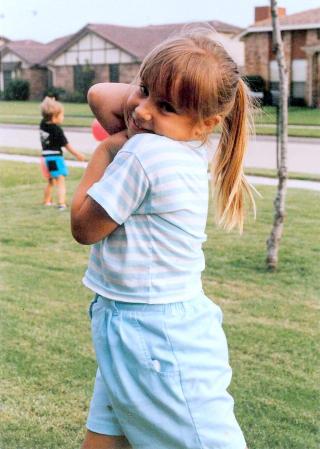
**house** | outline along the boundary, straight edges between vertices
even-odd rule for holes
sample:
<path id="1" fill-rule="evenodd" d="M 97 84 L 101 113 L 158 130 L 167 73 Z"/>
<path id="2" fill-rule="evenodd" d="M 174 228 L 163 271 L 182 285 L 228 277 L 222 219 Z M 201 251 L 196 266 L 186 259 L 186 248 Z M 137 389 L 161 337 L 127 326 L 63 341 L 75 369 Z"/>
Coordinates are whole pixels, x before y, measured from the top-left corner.
<path id="1" fill-rule="evenodd" d="M 46 44 L 31 40 L 6 41 L 0 49 L 1 62 L 0 81 L 0 90 L 4 90 L 9 82 L 13 79 L 19 78 L 28 80 L 30 84 L 30 99 L 40 99 L 48 85 L 48 70 L 46 65 L 41 62 L 57 47 L 55 46 L 60 46 L 63 41 L 69 38 L 69 35 L 55 40 Z"/>
<path id="2" fill-rule="evenodd" d="M 81 84 L 81 76 L 84 71 L 90 69 L 94 72 L 93 83 L 105 81 L 131 83 L 137 73 L 142 60 L 150 50 L 163 40 L 181 30 L 187 24 L 154 25 L 143 27 L 132 27 L 103 24 L 88 24 L 52 53 L 44 61 L 52 75 L 52 84 L 56 87 L 62 87 L 70 92 L 77 91 Z M 221 38 L 229 41 L 242 30 L 238 27 L 212 20 L 209 24 L 218 32 Z M 242 42 L 235 41 L 230 45 L 237 49 L 234 51 L 239 57 L 243 66 L 244 60 L 243 55 L 244 51 Z"/>
<path id="3" fill-rule="evenodd" d="M 285 8 L 279 8 L 278 14 L 284 45 L 285 56 L 288 70 L 291 104 L 306 104 L 312 107 L 320 107 L 320 7 L 287 16 Z M 245 42 L 245 74 L 249 76 L 261 76 L 265 83 L 267 91 L 272 92 L 278 90 L 279 77 L 277 64 L 274 52 L 272 50 L 272 24 L 270 7 L 255 7 L 255 23 L 242 32 L 239 37 Z"/>
<path id="4" fill-rule="evenodd" d="M 40 98 L 48 87 L 59 87 L 69 92 L 82 91 L 84 78 L 89 74 L 92 83 L 107 81 L 130 83 L 134 78 L 145 55 L 156 45 L 171 35 L 175 34 L 187 26 L 201 26 L 201 23 L 183 24 L 152 25 L 143 27 L 132 27 L 103 24 L 88 24 L 73 35 L 63 37 L 47 44 L 31 41 L 19 41 L 6 43 L 0 50 L 0 54 L 3 62 L 0 75 L 0 89 L 3 90 L 10 79 L 19 77 L 30 80 L 31 99 Z M 241 28 L 218 21 L 207 22 L 219 34 L 219 38 L 240 66 L 244 66 L 244 44 L 235 38 L 242 30 Z"/>

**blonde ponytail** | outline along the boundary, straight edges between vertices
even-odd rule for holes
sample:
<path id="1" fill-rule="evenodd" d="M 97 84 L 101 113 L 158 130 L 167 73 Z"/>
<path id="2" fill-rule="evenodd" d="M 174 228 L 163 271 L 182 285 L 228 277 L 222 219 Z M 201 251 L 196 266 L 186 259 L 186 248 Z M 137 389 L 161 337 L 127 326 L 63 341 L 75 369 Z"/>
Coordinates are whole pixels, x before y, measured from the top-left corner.
<path id="1" fill-rule="evenodd" d="M 255 213 L 255 204 L 251 186 L 245 178 L 243 170 L 243 164 L 248 142 L 250 123 L 250 101 L 247 87 L 240 78 L 237 85 L 235 99 L 231 110 L 225 117 L 222 124 L 222 132 L 218 147 L 211 167 L 212 175 L 213 192 L 216 206 L 216 220 L 219 226 L 227 230 L 237 227 L 242 234 L 244 219 L 245 197 L 248 196 L 252 204 Z"/>

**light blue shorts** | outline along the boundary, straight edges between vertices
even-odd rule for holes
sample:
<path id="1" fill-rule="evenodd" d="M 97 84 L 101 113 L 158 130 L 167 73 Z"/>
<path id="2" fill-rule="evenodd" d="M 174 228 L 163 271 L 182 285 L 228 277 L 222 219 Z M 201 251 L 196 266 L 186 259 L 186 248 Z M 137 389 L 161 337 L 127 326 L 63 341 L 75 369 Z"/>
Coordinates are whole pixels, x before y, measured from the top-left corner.
<path id="1" fill-rule="evenodd" d="M 51 178 L 56 178 L 60 176 L 67 176 L 69 173 L 68 169 L 65 163 L 64 157 L 59 155 L 54 155 L 52 156 L 46 156 L 45 158 L 45 162 Z"/>
<path id="2" fill-rule="evenodd" d="M 134 449 L 244 449 L 246 445 L 244 438 L 233 412 L 233 399 L 226 390 L 231 380 L 231 369 L 228 362 L 228 352 L 226 340 L 221 324 L 222 316 L 220 308 L 203 295 L 192 301 L 158 305 L 134 304 L 112 301 L 97 295 L 90 308 L 93 338 L 98 364 L 93 396 L 86 427 L 96 433 L 108 435 L 125 435 Z"/>

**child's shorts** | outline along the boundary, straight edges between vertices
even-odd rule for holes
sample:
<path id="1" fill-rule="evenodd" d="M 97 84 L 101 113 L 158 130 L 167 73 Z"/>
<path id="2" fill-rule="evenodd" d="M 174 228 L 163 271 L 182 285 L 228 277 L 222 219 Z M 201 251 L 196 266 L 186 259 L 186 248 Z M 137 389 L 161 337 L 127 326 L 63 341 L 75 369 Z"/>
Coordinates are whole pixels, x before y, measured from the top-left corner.
<path id="1" fill-rule="evenodd" d="M 228 361 L 228 352 L 226 340 L 221 324 L 222 320 L 221 309 L 202 294 L 199 298 L 192 301 L 158 305 L 123 303 L 110 300 L 97 295 L 90 307 L 93 339 L 99 368 L 97 372 L 93 396 L 86 427 L 96 433 L 108 435 L 125 435 L 133 449 L 245 449 L 246 443 L 233 412 L 233 399 L 226 390 L 231 380 L 231 371 Z"/>
<path id="2" fill-rule="evenodd" d="M 65 157 L 57 155 L 55 156 L 46 156 L 45 159 L 46 166 L 49 172 L 51 178 L 56 178 L 60 176 L 66 176 L 69 174 L 68 169 L 65 163 L 64 158 Z"/>

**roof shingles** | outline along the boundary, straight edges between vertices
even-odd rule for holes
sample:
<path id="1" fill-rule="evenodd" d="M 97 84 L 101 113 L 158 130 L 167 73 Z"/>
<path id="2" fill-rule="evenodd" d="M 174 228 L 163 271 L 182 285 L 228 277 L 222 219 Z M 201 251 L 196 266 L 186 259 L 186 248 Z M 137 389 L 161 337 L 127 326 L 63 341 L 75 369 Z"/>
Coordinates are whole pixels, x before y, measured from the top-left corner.
<path id="1" fill-rule="evenodd" d="M 297 13 L 279 17 L 280 26 L 290 26 L 294 27 L 295 26 L 308 25 L 319 24 L 320 28 L 320 8 L 316 8 L 308 10 Z M 263 26 L 270 27 L 271 25 L 271 18 L 266 19 L 254 23 L 251 27 L 265 27 Z"/>

